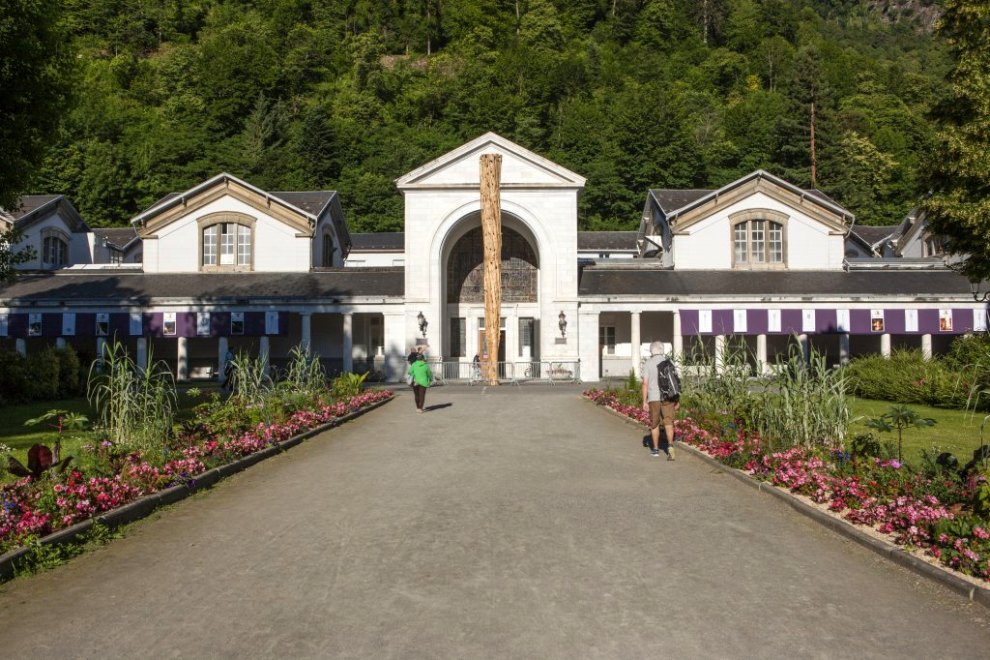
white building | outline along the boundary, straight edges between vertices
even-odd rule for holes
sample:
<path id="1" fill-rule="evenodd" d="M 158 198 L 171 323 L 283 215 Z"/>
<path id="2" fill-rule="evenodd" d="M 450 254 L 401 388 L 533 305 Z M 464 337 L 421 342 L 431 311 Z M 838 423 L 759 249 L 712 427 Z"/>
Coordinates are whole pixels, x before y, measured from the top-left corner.
<path id="1" fill-rule="evenodd" d="M 941 258 L 914 259 L 887 253 L 885 246 L 927 236 L 917 222 L 881 237 L 877 231 L 854 232 L 854 215 L 818 191 L 805 191 L 760 170 L 716 190 L 650 190 L 638 232 L 578 232 L 577 208 L 584 178 L 490 132 L 395 180 L 406 204 L 403 234 L 349 234 L 340 199 L 334 192 L 267 192 L 225 173 L 188 190 L 165 197 L 133 219 L 134 230 L 88 230 L 65 198 L 51 198 L 21 215 L 28 237 L 46 251 L 49 236 L 65 242 L 64 261 L 40 262 L 0 293 L 0 346 L 24 352 L 44 343 L 72 344 L 87 358 L 113 337 L 126 342 L 141 361 L 164 358 L 182 379 L 215 375 L 228 348 L 266 354 L 277 367 L 299 343 L 321 358 L 330 371 L 371 371 L 388 380 L 400 380 L 409 345 L 424 342 L 444 378 L 467 377 L 473 355 L 483 353 L 484 321 L 480 220 L 479 163 L 482 154 L 497 153 L 502 157 L 500 197 L 503 231 L 501 349 L 502 375 L 516 379 L 623 377 L 638 365 L 650 341 L 662 340 L 686 360 L 701 347 L 714 353 L 736 344 L 749 347 L 756 372 L 780 358 L 794 335 L 838 363 L 857 353 L 886 352 L 897 346 L 920 347 L 928 353 L 945 350 L 952 336 L 986 328 L 985 306 L 973 301 L 967 280 L 946 268 Z"/>

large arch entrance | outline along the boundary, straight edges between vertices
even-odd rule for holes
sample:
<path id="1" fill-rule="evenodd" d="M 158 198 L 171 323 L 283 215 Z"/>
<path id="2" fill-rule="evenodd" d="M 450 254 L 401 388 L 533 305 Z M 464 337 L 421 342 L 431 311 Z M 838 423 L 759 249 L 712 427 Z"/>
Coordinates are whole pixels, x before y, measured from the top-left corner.
<path id="1" fill-rule="evenodd" d="M 485 322 L 483 272 L 483 240 L 479 213 L 475 212 L 465 217 L 445 242 L 443 261 L 444 340 L 443 353 L 445 361 L 458 362 L 463 366 L 447 377 L 469 378 L 472 358 L 489 359 L 484 353 L 486 327 Z M 501 256 L 502 312 L 500 320 L 500 353 L 493 358 L 508 364 L 527 363 L 539 359 L 539 310 L 540 266 L 537 242 L 526 226 L 513 215 L 502 213 L 502 251 Z"/>

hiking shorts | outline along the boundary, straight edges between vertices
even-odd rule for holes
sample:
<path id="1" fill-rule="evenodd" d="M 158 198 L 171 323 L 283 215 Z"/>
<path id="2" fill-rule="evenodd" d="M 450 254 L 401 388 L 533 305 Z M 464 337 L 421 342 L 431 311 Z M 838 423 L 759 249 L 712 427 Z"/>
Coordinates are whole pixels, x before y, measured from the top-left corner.
<path id="1" fill-rule="evenodd" d="M 648 403 L 650 418 L 650 429 L 659 427 L 661 423 L 672 424 L 674 420 L 676 412 L 675 407 L 675 402 L 669 401 L 649 401 Z"/>

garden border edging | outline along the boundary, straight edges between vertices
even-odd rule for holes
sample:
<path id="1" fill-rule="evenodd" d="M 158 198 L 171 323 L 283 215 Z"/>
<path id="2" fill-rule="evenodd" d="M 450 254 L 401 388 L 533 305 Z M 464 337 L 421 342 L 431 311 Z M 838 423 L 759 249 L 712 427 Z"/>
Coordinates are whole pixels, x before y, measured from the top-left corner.
<path id="1" fill-rule="evenodd" d="M 850 523 L 811 506 L 796 495 L 772 484 L 755 479 L 744 471 L 727 466 L 693 446 L 676 440 L 676 445 L 720 471 L 733 477 L 762 493 L 766 493 L 789 505 L 796 511 L 837 533 L 921 576 L 939 583 L 960 595 L 990 609 L 990 588 L 975 584 L 939 566 L 928 562 L 902 547 L 888 541 L 871 536 Z M 642 430 L 644 425 L 607 406 L 601 406 L 588 401 Z"/>
<path id="2" fill-rule="evenodd" d="M 71 542 L 88 531 L 97 523 L 112 529 L 145 518 L 160 507 L 178 502 L 197 492 L 210 488 L 223 479 L 246 469 L 251 466 L 296 446 L 310 438 L 363 415 L 393 400 L 395 396 L 394 392 L 389 397 L 356 411 L 351 412 L 259 451 L 218 467 L 210 469 L 185 483 L 176 485 L 158 492 L 150 493 L 124 505 L 52 533 L 40 539 L 39 544 L 45 546 L 55 546 Z M 32 546 L 23 546 L 0 556 L 0 583 L 15 577 L 18 561 L 32 551 Z"/>

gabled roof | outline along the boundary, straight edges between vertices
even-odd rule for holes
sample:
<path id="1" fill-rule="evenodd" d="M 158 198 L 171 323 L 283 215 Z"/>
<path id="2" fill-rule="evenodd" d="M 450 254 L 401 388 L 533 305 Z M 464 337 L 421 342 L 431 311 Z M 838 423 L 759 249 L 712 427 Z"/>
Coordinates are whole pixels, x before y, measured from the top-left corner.
<path id="1" fill-rule="evenodd" d="M 130 243 L 138 238 L 137 231 L 132 227 L 106 227 L 102 228 L 94 228 L 93 231 L 97 241 L 106 241 L 108 246 L 121 251 L 126 249 Z"/>
<path id="2" fill-rule="evenodd" d="M 80 233 L 88 232 L 89 228 L 71 202 L 63 195 L 28 195 L 21 198 L 18 210 L 12 212 L 14 219 L 14 228 L 23 231 L 35 223 L 60 210 L 64 211 L 67 216 L 66 221 L 70 231 Z"/>
<path id="3" fill-rule="evenodd" d="M 372 251 L 376 250 L 389 251 L 400 251 L 404 250 L 404 232 L 369 232 L 351 234 L 351 239 L 352 251 Z"/>
<path id="4" fill-rule="evenodd" d="M 492 132 L 488 132 L 473 140 L 427 163 L 395 180 L 395 184 L 399 189 L 410 188 L 419 186 L 430 187 L 429 177 L 452 164 L 466 158 L 473 158 L 484 153 L 498 152 L 509 154 L 548 176 L 553 182 L 544 182 L 534 185 L 538 187 L 555 188 L 582 188 L 585 184 L 585 178 L 515 143 Z M 512 182 L 503 182 L 503 188 L 515 187 L 525 185 Z M 477 187 L 477 183 L 465 182 L 463 186 Z"/>
<path id="5" fill-rule="evenodd" d="M 754 183 L 758 186 L 764 182 L 796 196 L 800 201 L 809 200 L 829 212 L 849 221 L 854 217 L 852 213 L 838 204 L 824 193 L 818 190 L 808 190 L 802 189 L 764 170 L 757 170 L 716 190 L 689 189 L 685 190 L 663 189 L 650 189 L 649 194 L 672 223 L 678 218 L 710 202 L 717 202 L 720 198 L 748 184 Z"/>
<path id="6" fill-rule="evenodd" d="M 305 225 L 311 229 L 314 225 L 319 215 L 333 199 L 336 193 L 332 191 L 298 192 L 267 192 L 228 173 L 223 172 L 181 193 L 170 193 L 133 218 L 130 223 L 150 229 L 156 219 L 165 219 L 158 227 L 171 221 L 177 207 L 195 207 L 209 202 L 225 193 L 237 197 L 261 210 L 270 212 L 274 207 L 280 207 L 283 212 L 275 214 L 290 222 L 295 217 L 295 224 Z"/>
<path id="7" fill-rule="evenodd" d="M 599 250 L 624 250 L 632 252 L 637 250 L 636 242 L 638 235 L 638 231 L 579 231 L 577 239 L 578 250 L 594 251 Z"/>

